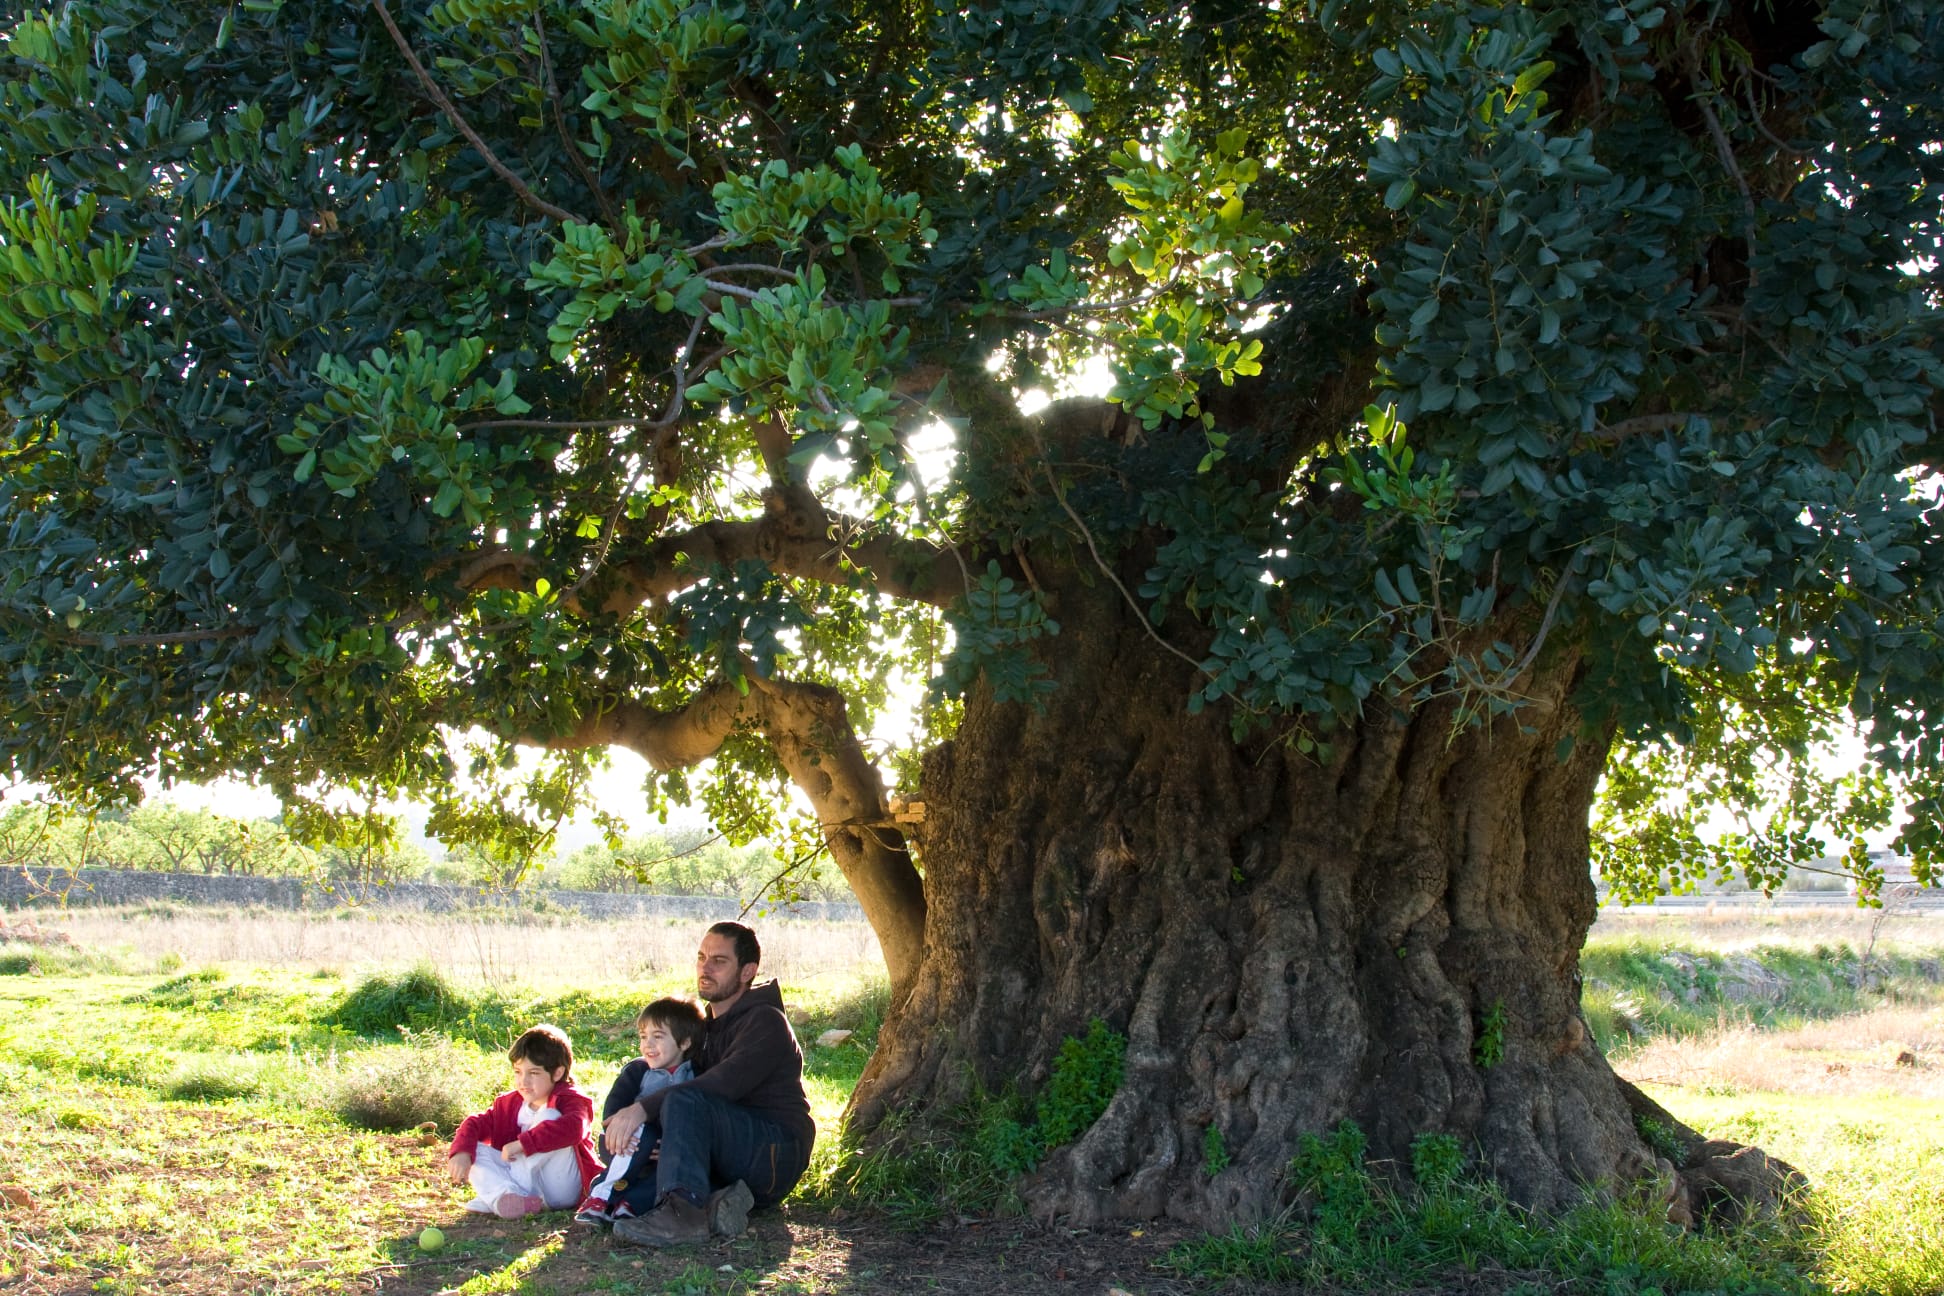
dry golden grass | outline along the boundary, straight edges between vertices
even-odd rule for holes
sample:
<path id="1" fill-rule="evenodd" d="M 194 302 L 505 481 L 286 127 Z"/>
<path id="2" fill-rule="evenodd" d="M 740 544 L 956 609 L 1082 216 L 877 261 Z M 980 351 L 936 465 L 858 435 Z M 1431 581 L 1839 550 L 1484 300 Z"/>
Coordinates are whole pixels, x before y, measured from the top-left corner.
<path id="1" fill-rule="evenodd" d="M 1635 938 L 1703 946 L 1719 952 L 1734 952 L 1760 945 L 1809 946 L 1847 944 L 1859 951 L 1869 947 L 1874 933 L 1876 950 L 1911 949 L 1934 950 L 1944 946 L 1944 909 L 1913 910 L 1892 904 L 1887 910 L 1862 910 L 1839 896 L 1826 906 L 1779 909 L 1742 905 L 1722 905 L 1713 909 L 1669 911 L 1611 905 L 1602 908 L 1589 937 L 1594 940 Z"/>
<path id="2" fill-rule="evenodd" d="M 1659 1037 L 1613 1060 L 1617 1071 L 1637 1083 L 1807 1095 L 1850 1096 L 1881 1093 L 1913 1098 L 1944 1099 L 1944 1008 L 1887 1005 L 1873 1010 L 1780 1031 L 1764 1031 L 1736 1023 L 1699 1037 Z"/>
<path id="3" fill-rule="evenodd" d="M 586 982 L 591 968 L 605 981 L 645 980 L 688 971 L 705 921 L 687 919 L 599 920 L 545 916 L 522 919 L 359 910 L 309 912 L 77 908 L 34 914 L 43 930 L 65 932 L 82 948 L 117 952 L 147 967 L 227 965 L 356 974 L 429 962 L 449 977 L 498 985 L 516 983 L 542 990 Z M 793 984 L 882 965 L 876 939 L 866 924 L 749 918 L 764 945 L 763 971 Z"/>

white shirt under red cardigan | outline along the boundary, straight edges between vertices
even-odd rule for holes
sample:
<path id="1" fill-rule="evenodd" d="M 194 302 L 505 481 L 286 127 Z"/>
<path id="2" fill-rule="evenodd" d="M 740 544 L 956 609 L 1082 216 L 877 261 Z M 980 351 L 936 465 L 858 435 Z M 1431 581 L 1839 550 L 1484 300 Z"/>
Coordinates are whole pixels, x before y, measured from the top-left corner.
<path id="1" fill-rule="evenodd" d="M 475 1149 L 480 1143 L 501 1149 L 517 1140 L 529 1156 L 571 1147 L 576 1154 L 584 1194 L 601 1172 L 592 1141 L 592 1101 L 567 1081 L 560 1082 L 549 1097 L 545 1106 L 558 1112 L 557 1118 L 539 1120 L 522 1132 L 519 1118 L 526 1099 L 517 1090 L 500 1095 L 486 1111 L 469 1116 L 458 1127 L 447 1154 L 476 1156 Z"/>

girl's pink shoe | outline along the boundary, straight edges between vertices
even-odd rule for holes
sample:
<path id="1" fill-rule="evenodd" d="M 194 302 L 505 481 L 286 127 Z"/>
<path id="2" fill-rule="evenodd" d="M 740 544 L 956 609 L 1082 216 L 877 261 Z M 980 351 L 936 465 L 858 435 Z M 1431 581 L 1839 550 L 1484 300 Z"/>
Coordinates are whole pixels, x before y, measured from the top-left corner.
<path id="1" fill-rule="evenodd" d="M 494 1214 L 503 1219 L 516 1219 L 546 1210 L 546 1203 L 542 1197 L 508 1192 L 502 1195 L 494 1205 Z"/>

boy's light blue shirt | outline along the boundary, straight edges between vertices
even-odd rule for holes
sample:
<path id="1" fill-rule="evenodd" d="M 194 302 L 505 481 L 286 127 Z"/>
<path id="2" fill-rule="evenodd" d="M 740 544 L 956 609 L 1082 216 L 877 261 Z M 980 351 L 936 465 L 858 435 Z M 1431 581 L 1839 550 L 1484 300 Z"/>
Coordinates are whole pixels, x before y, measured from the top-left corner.
<path id="1" fill-rule="evenodd" d="M 689 1061 L 685 1059 L 671 1071 L 651 1067 L 645 1070 L 636 1099 L 637 1101 L 649 1095 L 671 1086 L 689 1081 L 693 1078 L 693 1069 Z"/>

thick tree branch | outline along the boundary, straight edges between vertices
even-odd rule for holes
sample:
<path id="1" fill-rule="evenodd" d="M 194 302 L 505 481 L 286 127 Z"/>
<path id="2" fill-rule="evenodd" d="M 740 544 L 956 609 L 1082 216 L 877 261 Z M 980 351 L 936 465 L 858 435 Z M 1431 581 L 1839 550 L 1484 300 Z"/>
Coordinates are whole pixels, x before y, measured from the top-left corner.
<path id="1" fill-rule="evenodd" d="M 552 750 L 580 750 L 593 747 L 620 746 L 637 753 L 662 772 L 691 766 L 714 755 L 738 724 L 754 716 L 753 697 L 726 680 L 717 680 L 706 686 L 690 703 L 674 711 L 658 711 L 637 702 L 626 701 L 587 717 L 569 734 L 533 739 L 537 744 Z"/>
<path id="2" fill-rule="evenodd" d="M 965 592 L 964 578 L 949 549 L 884 533 L 866 534 L 863 523 L 826 510 L 805 487 L 785 487 L 766 492 L 764 516 L 756 519 L 705 523 L 686 532 L 658 538 L 617 565 L 623 579 L 602 605 L 608 611 L 622 614 L 652 599 L 667 597 L 692 585 L 712 568 L 755 558 L 780 574 L 832 584 L 867 587 L 892 596 L 944 607 Z"/>
<path id="3" fill-rule="evenodd" d="M 751 692 L 759 697 L 762 729 L 793 782 L 806 794 L 815 808 L 826 842 L 876 934 L 887 968 L 893 1005 L 903 1002 L 913 984 L 923 955 L 926 913 L 923 885 L 901 831 L 893 823 L 883 783 L 849 723 L 844 696 L 835 688 L 810 683 L 753 679 Z"/>
<path id="4" fill-rule="evenodd" d="M 829 686 L 750 676 L 741 687 L 722 679 L 710 683 L 687 705 L 664 712 L 630 701 L 586 717 L 571 733 L 531 739 L 554 751 L 614 745 L 629 748 L 663 771 L 692 766 L 714 755 L 739 725 L 754 724 L 770 742 L 789 777 L 812 801 L 826 842 L 879 940 L 896 1002 L 909 990 L 922 956 L 926 907 L 922 884 L 903 837 L 893 821 L 882 781 L 849 723 L 844 695 Z"/>

